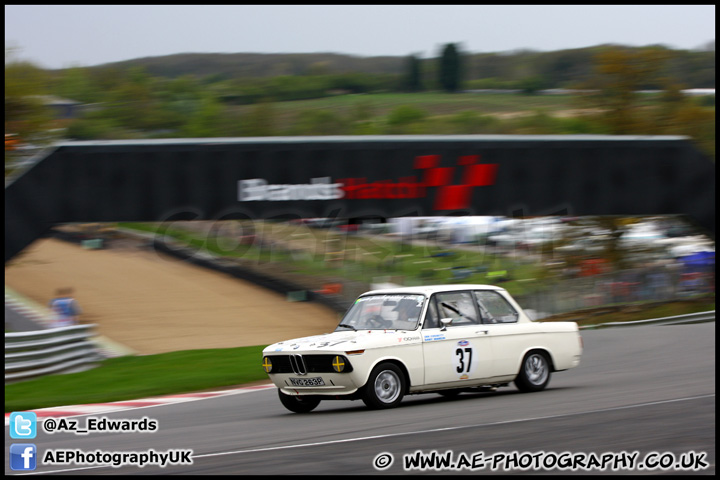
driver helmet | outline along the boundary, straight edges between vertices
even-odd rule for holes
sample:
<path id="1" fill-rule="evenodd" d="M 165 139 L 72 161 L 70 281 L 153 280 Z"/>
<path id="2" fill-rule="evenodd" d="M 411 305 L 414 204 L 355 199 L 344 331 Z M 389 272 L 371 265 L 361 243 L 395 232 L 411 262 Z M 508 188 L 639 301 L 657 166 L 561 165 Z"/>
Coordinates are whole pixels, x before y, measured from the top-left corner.
<path id="1" fill-rule="evenodd" d="M 393 309 L 393 311 L 397 311 L 399 313 L 404 312 L 408 315 L 408 320 L 414 320 L 413 317 L 417 317 L 417 302 L 413 300 L 407 299 L 401 299 L 398 303 Z"/>

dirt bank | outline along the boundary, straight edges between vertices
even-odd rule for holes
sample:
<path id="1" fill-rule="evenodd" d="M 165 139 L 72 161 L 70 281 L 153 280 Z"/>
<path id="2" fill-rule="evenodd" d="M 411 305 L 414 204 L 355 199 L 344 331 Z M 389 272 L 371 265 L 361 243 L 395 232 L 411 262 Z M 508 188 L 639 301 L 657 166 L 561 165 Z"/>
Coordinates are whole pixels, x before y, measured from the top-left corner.
<path id="1" fill-rule="evenodd" d="M 42 305 L 47 305 L 58 287 L 72 287 L 83 311 L 81 322 L 98 324 L 98 333 L 141 354 L 160 353 L 179 350 L 264 345 L 285 339 L 328 332 L 334 329 L 339 318 L 336 313 L 320 305 L 305 302 L 297 303 L 288 302 L 284 296 L 233 278 L 160 255 L 156 252 L 128 244 L 102 250 L 89 250 L 55 239 L 43 239 L 37 241 L 6 265 L 5 282 L 8 287 Z"/>

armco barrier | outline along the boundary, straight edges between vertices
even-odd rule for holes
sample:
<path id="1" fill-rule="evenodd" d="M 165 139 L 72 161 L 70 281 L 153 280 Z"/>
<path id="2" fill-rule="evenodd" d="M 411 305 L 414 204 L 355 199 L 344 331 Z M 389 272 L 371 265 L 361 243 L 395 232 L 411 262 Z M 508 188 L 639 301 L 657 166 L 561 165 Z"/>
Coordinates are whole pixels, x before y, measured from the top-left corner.
<path id="1" fill-rule="evenodd" d="M 68 373 L 88 369 L 103 358 L 96 346 L 89 338 L 93 335 L 91 331 L 95 325 L 76 325 L 29 332 L 5 333 L 5 384 L 9 383 L 55 373 Z"/>
<path id="2" fill-rule="evenodd" d="M 590 325 L 579 327 L 582 329 L 588 329 L 610 327 L 624 327 L 644 325 L 670 325 L 696 323 L 715 321 L 715 310 L 690 314 L 674 316 L 643 320 L 622 322 L 612 322 L 595 325 Z"/>

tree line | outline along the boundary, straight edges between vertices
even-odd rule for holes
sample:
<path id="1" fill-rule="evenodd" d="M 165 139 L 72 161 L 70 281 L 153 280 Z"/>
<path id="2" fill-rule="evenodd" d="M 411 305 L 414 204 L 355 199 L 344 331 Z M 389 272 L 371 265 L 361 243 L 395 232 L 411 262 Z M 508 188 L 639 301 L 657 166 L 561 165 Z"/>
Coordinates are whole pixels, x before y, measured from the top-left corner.
<path id="1" fill-rule="evenodd" d="M 6 123 L 6 163 L 8 159 L 8 133 L 26 142 L 39 144 L 52 140 L 54 134 L 78 140 L 189 137 L 290 135 L 533 133 L 689 134 L 714 156 L 714 97 L 698 101 L 684 97 L 679 90 L 692 87 L 714 88 L 714 42 L 702 51 L 679 51 L 656 46 L 638 48 L 610 46 L 542 53 L 525 51 L 502 54 L 467 54 L 458 43 L 444 44 L 435 59 L 423 59 L 419 56 L 362 58 L 327 54 L 267 55 L 177 55 L 90 67 L 44 70 L 28 62 L 16 60 L 6 49 L 5 89 Z M 277 103 L 358 94 L 384 93 L 401 95 L 434 92 L 454 93 L 480 88 L 513 88 L 531 96 L 544 88 L 575 88 L 577 108 L 596 113 L 575 118 L 556 118 L 541 110 L 526 118 L 502 121 L 484 112 L 470 109 L 443 116 L 435 116 L 409 101 L 380 117 L 361 95 L 349 111 L 313 108 L 298 112 L 289 122 L 275 108 Z M 83 106 L 80 118 L 58 121 L 41 102 L 44 94 L 80 101 Z M 656 88 L 664 92 L 650 103 L 638 91 Z"/>
<path id="2" fill-rule="evenodd" d="M 419 54 L 412 54 L 405 57 L 363 57 L 326 53 L 298 54 L 180 54 L 131 60 L 90 67 L 89 70 L 126 70 L 131 67 L 141 67 L 152 76 L 172 78 L 184 75 L 194 75 L 202 78 L 209 77 L 213 82 L 236 79 L 258 79 L 282 76 L 292 77 L 349 74 L 363 74 L 393 79 L 388 82 L 389 88 L 402 89 L 402 79 L 408 72 L 410 59 L 414 59 L 419 69 L 423 89 L 439 89 L 438 60 L 445 57 L 450 46 L 455 49 L 462 61 L 462 80 L 465 88 L 508 88 L 528 79 L 541 79 L 547 88 L 572 88 L 575 83 L 593 72 L 594 57 L 600 52 L 609 49 L 622 49 L 633 52 L 650 50 L 661 51 L 668 57 L 665 74 L 690 88 L 715 88 L 715 50 L 713 41 L 696 50 L 677 50 L 658 45 L 645 47 L 628 47 L 608 45 L 544 52 L 528 50 L 493 53 L 476 53 L 464 52 L 460 43 L 440 45 L 434 58 L 421 58 Z M 659 85 L 647 84 L 644 88 L 651 89 Z"/>

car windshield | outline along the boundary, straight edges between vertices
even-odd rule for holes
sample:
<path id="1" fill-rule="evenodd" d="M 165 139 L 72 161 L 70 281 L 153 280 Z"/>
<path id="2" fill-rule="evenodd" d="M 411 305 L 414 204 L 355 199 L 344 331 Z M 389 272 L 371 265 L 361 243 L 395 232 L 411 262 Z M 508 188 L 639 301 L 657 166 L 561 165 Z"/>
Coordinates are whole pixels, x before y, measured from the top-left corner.
<path id="1" fill-rule="evenodd" d="M 415 330 L 418 326 L 423 304 L 425 299 L 424 295 L 396 294 L 386 295 L 368 295 L 358 298 L 353 305 L 347 312 L 335 331 L 358 330 L 375 330 L 380 329 Z"/>

